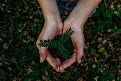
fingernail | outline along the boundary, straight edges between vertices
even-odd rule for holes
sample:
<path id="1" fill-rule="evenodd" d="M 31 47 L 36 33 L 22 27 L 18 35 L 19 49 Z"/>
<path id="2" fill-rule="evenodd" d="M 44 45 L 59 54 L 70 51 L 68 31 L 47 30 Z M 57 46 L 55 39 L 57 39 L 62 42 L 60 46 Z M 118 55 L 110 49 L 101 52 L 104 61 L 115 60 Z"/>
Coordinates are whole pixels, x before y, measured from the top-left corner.
<path id="1" fill-rule="evenodd" d="M 81 63 L 81 59 L 78 59 L 78 63 L 80 64 Z"/>
<path id="2" fill-rule="evenodd" d="M 66 70 L 61 70 L 60 73 L 64 73 L 65 71 Z"/>
<path id="3" fill-rule="evenodd" d="M 59 69 L 60 71 L 64 70 L 63 66 L 61 65 Z"/>
<path id="4" fill-rule="evenodd" d="M 40 63 L 44 62 L 43 61 L 43 58 L 41 56 L 40 58 Z"/>

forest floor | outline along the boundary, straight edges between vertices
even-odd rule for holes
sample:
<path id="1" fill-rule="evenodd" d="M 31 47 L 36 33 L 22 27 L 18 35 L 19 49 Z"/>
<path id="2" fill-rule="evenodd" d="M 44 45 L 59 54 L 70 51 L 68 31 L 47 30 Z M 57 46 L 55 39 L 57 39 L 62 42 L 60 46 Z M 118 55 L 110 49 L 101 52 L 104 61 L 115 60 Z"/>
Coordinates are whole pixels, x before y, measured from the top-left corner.
<path id="1" fill-rule="evenodd" d="M 41 9 L 37 0 L 0 0 L 0 80 L 3 81 L 121 81 L 121 1 L 119 0 L 105 0 L 101 2 L 96 11 L 88 20 L 85 25 L 84 29 L 85 41 L 85 54 L 82 60 L 81 64 L 75 63 L 71 66 L 67 68 L 65 73 L 58 73 L 45 61 L 44 63 L 40 64 L 38 50 L 35 45 L 36 40 L 43 27 L 44 21 L 43 15 Z M 69 12 L 65 11 L 61 19 L 65 19 L 68 16 Z"/>

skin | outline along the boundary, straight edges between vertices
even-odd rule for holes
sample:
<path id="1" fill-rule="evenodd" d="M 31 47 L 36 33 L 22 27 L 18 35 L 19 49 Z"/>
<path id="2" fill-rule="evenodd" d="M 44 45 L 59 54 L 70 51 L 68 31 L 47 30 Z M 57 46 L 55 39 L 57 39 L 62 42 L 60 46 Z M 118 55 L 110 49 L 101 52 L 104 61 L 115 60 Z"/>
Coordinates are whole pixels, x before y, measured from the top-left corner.
<path id="1" fill-rule="evenodd" d="M 38 0 L 42 9 L 43 14 L 45 19 L 45 23 L 42 31 L 38 37 L 36 44 L 38 49 L 39 49 L 40 59 L 40 61 L 41 63 L 45 61 L 45 60 L 58 72 L 64 72 L 64 68 L 65 69 L 70 66 L 75 62 L 81 63 L 81 59 L 84 53 L 83 51 L 84 49 L 84 40 L 83 29 L 84 25 L 88 18 L 90 14 L 94 9 L 101 1 L 102 0 L 79 0 L 79 1 L 76 6 L 65 21 L 62 23 L 59 12 L 56 2 L 56 0 Z M 75 48 L 74 52 L 75 52 L 72 56 L 72 57 L 68 59 L 62 63 L 61 63 L 59 58 L 53 58 L 49 52 L 47 51 L 47 47 L 38 47 L 38 44 L 40 40 L 45 40 L 54 38 L 57 34 L 60 34 L 64 32 L 70 28 L 74 31 L 74 32 L 72 36 L 71 37 L 72 42 Z"/>

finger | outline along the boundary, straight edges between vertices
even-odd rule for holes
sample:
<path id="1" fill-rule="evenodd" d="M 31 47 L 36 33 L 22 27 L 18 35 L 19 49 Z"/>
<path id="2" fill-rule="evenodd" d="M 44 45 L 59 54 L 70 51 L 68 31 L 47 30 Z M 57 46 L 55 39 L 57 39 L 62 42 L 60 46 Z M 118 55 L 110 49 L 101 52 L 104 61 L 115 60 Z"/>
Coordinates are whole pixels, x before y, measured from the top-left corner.
<path id="1" fill-rule="evenodd" d="M 65 70 L 63 68 L 63 64 L 64 64 L 70 59 L 67 59 L 67 60 L 63 62 L 61 66 L 60 65 L 59 69 L 61 73 L 65 72 Z"/>
<path id="2" fill-rule="evenodd" d="M 60 73 L 64 73 L 66 71 L 64 70 L 60 70 Z"/>
<path id="3" fill-rule="evenodd" d="M 82 58 L 84 54 L 83 50 L 85 49 L 82 47 L 80 48 L 78 48 L 77 51 L 77 55 L 76 59 L 77 57 L 77 61 L 80 65 L 81 61 L 81 57 Z"/>
<path id="4" fill-rule="evenodd" d="M 59 68 L 61 64 L 61 62 L 59 58 L 56 58 L 57 65 L 58 67 L 56 69 L 57 73 L 58 72 L 61 70 Z"/>
<path id="5" fill-rule="evenodd" d="M 39 39 L 40 41 L 39 37 L 36 42 L 36 45 L 39 51 L 40 59 L 40 63 L 44 62 L 46 57 L 46 55 L 47 47 L 39 47 L 38 43 L 39 44 L 40 43 Z"/>
<path id="6" fill-rule="evenodd" d="M 58 65 L 57 66 L 57 61 L 51 56 L 49 52 L 48 51 L 46 59 L 49 64 L 55 69 L 57 69 Z"/>
<path id="7" fill-rule="evenodd" d="M 65 70 L 63 68 L 63 64 L 64 64 L 70 59 L 66 59 L 68 60 L 64 61 L 60 67 L 60 71 Z"/>
<path id="8" fill-rule="evenodd" d="M 71 58 L 68 59 L 65 63 L 60 66 L 60 70 L 63 70 L 68 67 L 72 65 L 76 60 L 76 53 L 74 53 Z"/>
<path id="9" fill-rule="evenodd" d="M 47 48 L 45 47 L 40 47 L 39 50 L 40 59 L 40 63 L 43 63 L 45 60 L 47 53 Z"/>
<path id="10" fill-rule="evenodd" d="M 56 58 L 56 60 L 59 66 L 61 65 L 61 62 L 59 58 Z"/>

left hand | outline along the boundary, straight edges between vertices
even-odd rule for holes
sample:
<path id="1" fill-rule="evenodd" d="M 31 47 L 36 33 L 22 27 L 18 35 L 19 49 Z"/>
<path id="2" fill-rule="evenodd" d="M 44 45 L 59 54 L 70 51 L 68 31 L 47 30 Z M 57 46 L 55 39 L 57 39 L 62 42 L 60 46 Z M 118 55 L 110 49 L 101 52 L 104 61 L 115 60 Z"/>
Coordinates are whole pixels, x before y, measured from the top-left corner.
<path id="1" fill-rule="evenodd" d="M 53 19 L 46 20 L 43 28 L 42 31 L 38 37 L 37 42 L 36 40 L 36 45 L 39 51 L 40 59 L 40 63 L 44 62 L 46 60 L 58 73 L 59 71 L 59 67 L 61 63 L 59 58 L 56 58 L 52 57 L 52 56 L 48 50 L 47 51 L 47 47 L 39 47 L 39 45 L 38 45 L 40 42 L 40 40 L 44 40 L 53 39 L 54 37 L 62 32 L 62 25 L 61 21 L 55 18 L 51 18 Z"/>

